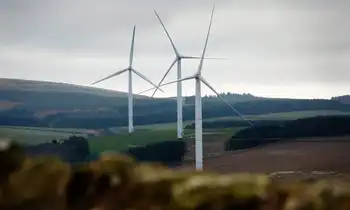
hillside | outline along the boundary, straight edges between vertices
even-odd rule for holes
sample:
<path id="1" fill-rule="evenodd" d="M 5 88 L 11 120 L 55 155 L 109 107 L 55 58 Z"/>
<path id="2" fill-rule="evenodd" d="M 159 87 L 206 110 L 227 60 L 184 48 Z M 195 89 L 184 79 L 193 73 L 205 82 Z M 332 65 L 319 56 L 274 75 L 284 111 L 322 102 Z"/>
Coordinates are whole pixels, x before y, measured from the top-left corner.
<path id="1" fill-rule="evenodd" d="M 91 111 L 110 111 L 119 107 L 126 106 L 127 102 L 127 93 L 91 87 L 74 85 L 70 84 L 40 81 L 36 81 L 13 79 L 0 79 L 0 110 L 17 109 L 24 109 L 34 113 L 36 117 L 44 117 L 50 115 L 62 113 L 71 113 Z M 135 103 L 143 103 L 147 104 L 154 102 L 148 96 L 134 95 Z M 159 101 L 165 101 L 169 99 L 159 99 Z"/>
<path id="2" fill-rule="evenodd" d="M 93 112 L 114 111 L 118 112 L 118 108 L 125 107 L 127 104 L 127 93 L 125 92 L 115 91 L 92 87 L 75 85 L 64 83 L 57 83 L 53 82 L 12 79 L 0 78 L 0 110 L 19 109 L 24 109 L 28 111 L 33 112 L 35 116 L 40 118 L 52 115 L 66 113 Z M 139 95 L 134 95 L 134 102 L 135 106 L 147 106 L 167 102 L 172 104 L 176 104 L 174 97 L 168 98 L 151 98 L 147 96 Z M 245 95 L 234 94 L 236 95 L 223 94 L 228 101 L 234 102 L 245 101 L 248 97 Z M 184 104 L 191 105 L 193 97 L 185 97 Z M 217 101 L 216 97 L 204 97 L 204 100 L 211 101 Z M 250 95 L 249 94 L 249 101 L 257 97 Z"/>
<path id="3" fill-rule="evenodd" d="M 90 87 L 59 83 L 10 79 L 0 79 L 0 125 L 17 126 L 71 127 L 78 128 L 100 128 L 122 126 L 127 126 L 127 94 L 123 92 L 114 91 Z M 276 99 L 257 97 L 250 94 L 245 94 L 223 93 L 222 96 L 244 115 L 256 115 L 273 113 L 318 110 L 329 110 L 346 112 L 350 111 L 350 104 L 345 104 L 337 100 L 320 100 Z M 141 125 L 161 123 L 167 123 L 176 121 L 176 100 L 173 98 L 152 98 L 145 96 L 135 96 L 134 105 L 134 124 Z M 211 118 L 220 117 L 237 116 L 230 108 L 217 97 L 209 96 L 203 97 L 203 118 Z M 193 120 L 194 116 L 193 96 L 185 98 L 184 108 L 183 112 L 184 120 Z"/>
<path id="4" fill-rule="evenodd" d="M 58 83 L 42 81 L 37 81 L 14 79 L 0 79 L 0 110 L 15 108 L 24 109 L 35 112 L 39 116 L 45 116 L 60 113 L 64 113 L 84 111 L 96 111 L 111 110 L 117 107 L 125 106 L 127 102 L 126 98 L 128 94 L 125 92 L 115 91 L 92 87 L 75 85 L 64 83 Z M 139 95 L 134 95 L 135 100 L 135 104 L 150 105 L 159 102 L 174 102 L 176 98 L 175 97 L 167 98 L 151 98 L 147 96 Z M 227 93 L 222 95 L 227 100 L 231 102 L 239 102 L 257 99 L 260 98 L 249 94 L 242 94 L 244 95 Z M 190 105 L 194 103 L 194 97 L 190 96 L 184 98 L 184 104 Z M 202 100 L 216 102 L 218 98 L 211 96 L 205 96 Z"/>
<path id="5" fill-rule="evenodd" d="M 15 90 L 19 91 L 42 92 L 51 92 L 74 93 L 81 93 L 92 94 L 100 96 L 113 97 L 126 97 L 126 93 L 117 91 L 113 91 L 104 89 L 85 86 L 82 86 L 64 83 L 59 83 L 43 81 L 24 80 L 18 79 L 14 79 L 0 78 L 0 90 L 3 91 L 8 90 L 6 91 Z"/>

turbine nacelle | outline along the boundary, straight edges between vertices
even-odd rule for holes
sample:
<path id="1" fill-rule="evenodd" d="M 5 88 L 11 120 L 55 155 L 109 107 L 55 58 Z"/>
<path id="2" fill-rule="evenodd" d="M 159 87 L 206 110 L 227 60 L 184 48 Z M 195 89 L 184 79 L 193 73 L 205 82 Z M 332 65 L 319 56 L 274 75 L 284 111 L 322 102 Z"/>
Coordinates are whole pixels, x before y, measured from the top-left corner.
<path id="1" fill-rule="evenodd" d="M 196 72 L 193 77 L 199 79 L 201 78 L 200 72 Z"/>

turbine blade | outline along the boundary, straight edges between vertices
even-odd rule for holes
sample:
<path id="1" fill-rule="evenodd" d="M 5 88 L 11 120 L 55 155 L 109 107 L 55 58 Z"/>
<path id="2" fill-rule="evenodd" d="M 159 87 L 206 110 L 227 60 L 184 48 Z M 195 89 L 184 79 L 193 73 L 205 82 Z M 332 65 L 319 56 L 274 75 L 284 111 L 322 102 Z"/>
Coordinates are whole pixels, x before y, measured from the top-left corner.
<path id="1" fill-rule="evenodd" d="M 144 90 L 136 94 L 138 95 L 142 94 L 155 89 L 156 88 L 151 88 Z"/>
<path id="2" fill-rule="evenodd" d="M 194 76 L 189 76 L 191 77 L 186 77 L 179 80 L 173 81 L 166 83 L 162 84 L 155 88 L 151 88 L 140 92 L 136 94 L 138 94 L 138 95 L 149 91 L 152 90 L 153 90 L 160 87 L 175 83 L 187 80 L 193 79 L 196 77 Z"/>
<path id="3" fill-rule="evenodd" d="M 198 72 L 196 73 L 200 74 L 202 70 L 203 62 L 203 61 L 205 54 L 207 46 L 208 41 L 211 28 L 213 16 L 215 8 L 215 4 L 214 3 L 213 7 L 210 20 L 209 26 L 207 34 L 204 48 L 202 54 L 199 66 L 198 67 Z"/>
<path id="4" fill-rule="evenodd" d="M 146 81 L 152 85 L 156 88 L 163 92 L 165 92 L 161 89 L 157 87 L 159 86 L 156 85 L 146 77 L 142 74 L 136 70 L 135 69 L 131 69 L 134 73 Z"/>
<path id="5" fill-rule="evenodd" d="M 129 67 L 131 67 L 133 62 L 134 50 L 134 46 L 135 34 L 136 26 L 134 25 L 132 37 L 132 41 L 130 50 L 129 61 Z"/>
<path id="6" fill-rule="evenodd" d="M 92 85 L 96 84 L 111 78 L 121 74 L 127 71 L 128 70 L 130 69 L 124 69 L 122 70 L 121 70 L 112 74 L 97 81 L 91 84 Z"/>
<path id="7" fill-rule="evenodd" d="M 219 97 L 236 113 L 244 120 L 248 122 L 252 127 L 254 125 L 247 119 L 237 110 L 229 103 L 211 86 L 202 76 L 199 76 L 199 79 L 209 88 Z"/>
<path id="8" fill-rule="evenodd" d="M 179 54 L 172 39 L 171 38 L 165 26 L 160 17 L 156 11 L 155 9 L 154 12 L 161 24 L 163 28 L 167 35 L 168 39 L 169 39 L 174 51 L 176 55 L 180 55 Z"/>
<path id="9" fill-rule="evenodd" d="M 202 57 L 196 56 L 184 56 L 181 58 L 186 59 L 199 59 Z M 203 59 L 216 59 L 214 60 L 228 59 L 227 57 L 220 57 L 222 58 L 218 57 L 206 57 Z"/>
<path id="10" fill-rule="evenodd" d="M 177 61 L 177 57 L 172 63 L 162 78 L 158 84 L 158 86 L 160 86 L 170 71 Z M 152 95 L 152 98 L 154 96 L 158 89 L 155 89 Z"/>

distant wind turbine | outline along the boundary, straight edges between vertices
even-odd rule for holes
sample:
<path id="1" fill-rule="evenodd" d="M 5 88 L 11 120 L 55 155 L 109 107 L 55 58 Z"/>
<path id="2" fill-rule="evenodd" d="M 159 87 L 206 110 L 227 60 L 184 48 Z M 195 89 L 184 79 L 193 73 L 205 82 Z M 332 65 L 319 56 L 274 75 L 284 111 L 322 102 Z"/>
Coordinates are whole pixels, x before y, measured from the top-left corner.
<path id="1" fill-rule="evenodd" d="M 202 124 L 202 112 L 201 89 L 201 81 L 208 87 L 220 98 L 235 112 L 252 126 L 254 125 L 236 110 L 233 106 L 226 101 L 207 81 L 201 74 L 203 63 L 204 58 L 207 46 L 209 36 L 211 28 L 213 16 L 215 8 L 215 3 L 212 10 L 211 17 L 209 27 L 207 34 L 204 48 L 202 54 L 200 58 L 200 62 L 196 73 L 192 76 L 183 78 L 182 79 L 166 83 L 158 86 L 159 87 L 188 80 L 194 79 L 196 86 L 195 92 L 196 90 L 195 97 L 195 148 L 196 170 L 203 170 L 203 148 L 202 137 L 203 133 Z M 146 90 L 148 91 L 152 89 Z"/>
<path id="2" fill-rule="evenodd" d="M 182 59 L 200 59 L 200 57 L 196 56 L 185 56 L 180 53 L 179 52 L 176 47 L 165 26 L 155 9 L 154 12 L 162 26 L 171 44 L 175 54 L 175 58 L 166 72 L 160 81 L 158 85 L 161 85 L 164 80 L 176 62 L 177 64 L 177 80 L 179 80 L 182 78 L 181 63 Z M 183 136 L 183 113 L 182 108 L 183 104 L 182 91 L 182 85 L 180 80 L 177 84 L 177 138 L 181 139 Z M 154 96 L 157 91 L 157 89 L 155 89 L 152 95 L 153 98 Z M 204 58 L 207 59 L 226 59 L 224 58 Z M 138 94 L 142 94 L 144 92 L 142 92 Z"/>
<path id="3" fill-rule="evenodd" d="M 142 74 L 133 68 L 132 63 L 133 65 L 134 48 L 135 32 L 136 26 L 134 26 L 133 30 L 131 46 L 130 50 L 129 61 L 129 66 L 126 68 L 118 71 L 112 74 L 93 83 L 91 84 L 93 85 L 109 79 L 125 72 L 128 72 L 128 122 L 128 132 L 131 133 L 134 131 L 133 120 L 133 103 L 132 82 L 132 73 L 134 73 L 138 76 L 152 85 L 157 89 L 157 85 L 156 85 L 146 77 Z"/>

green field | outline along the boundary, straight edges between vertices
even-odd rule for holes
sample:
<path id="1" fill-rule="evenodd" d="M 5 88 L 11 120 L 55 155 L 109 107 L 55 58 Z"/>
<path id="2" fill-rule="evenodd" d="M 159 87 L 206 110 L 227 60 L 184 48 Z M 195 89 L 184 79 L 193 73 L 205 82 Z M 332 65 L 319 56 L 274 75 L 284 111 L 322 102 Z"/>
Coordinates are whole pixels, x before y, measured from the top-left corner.
<path id="1" fill-rule="evenodd" d="M 0 138 L 7 138 L 17 142 L 21 144 L 38 144 L 46 142 L 51 142 L 51 140 L 55 139 L 59 139 L 66 138 L 72 135 L 74 132 L 69 133 L 71 132 L 66 131 L 64 132 L 60 131 L 56 131 L 34 128 L 33 129 L 20 127 L 15 128 L 13 127 L 0 127 Z"/>
<path id="2" fill-rule="evenodd" d="M 25 130 L 29 130 L 46 131 L 60 132 L 77 133 L 81 133 L 85 131 L 87 129 L 71 128 L 58 128 L 40 127 L 34 127 L 16 126 L 0 126 L 0 128 L 16 129 Z"/>
<path id="3" fill-rule="evenodd" d="M 136 131 L 132 134 L 124 133 L 114 136 L 98 137 L 93 137 L 89 139 L 89 144 L 91 152 L 101 153 L 100 152 L 113 150 L 114 151 L 121 151 L 127 149 L 130 145 L 139 146 L 162 141 L 172 140 L 176 140 L 176 131 L 170 130 L 160 130 L 156 131 L 150 130 L 149 131 L 145 130 L 146 131 Z"/>
<path id="4" fill-rule="evenodd" d="M 102 137 L 93 137 L 89 139 L 90 152 L 94 153 L 100 153 L 106 151 L 122 151 L 127 149 L 131 146 L 140 146 L 148 144 L 171 140 L 176 140 L 177 138 L 175 130 L 144 130 L 140 131 L 135 131 L 134 133 L 130 134 L 125 133 L 114 136 Z M 209 141 L 224 140 L 228 139 L 236 132 L 243 128 L 235 128 L 233 129 L 218 129 L 220 130 L 207 129 L 203 130 L 204 136 L 203 141 Z M 184 140 L 188 140 L 194 137 L 194 130 L 188 130 L 185 132 L 185 136 Z"/>
<path id="5" fill-rule="evenodd" d="M 172 122 L 168 123 L 153 124 L 145 125 L 137 125 L 136 124 L 135 129 L 140 130 L 176 130 L 177 123 L 175 122 Z M 128 129 L 128 127 L 127 126 L 123 127 L 114 127 L 109 129 L 113 132 L 115 130 L 127 131 Z M 192 123 L 192 121 L 184 121 L 183 124 L 185 125 L 189 123 Z"/>

